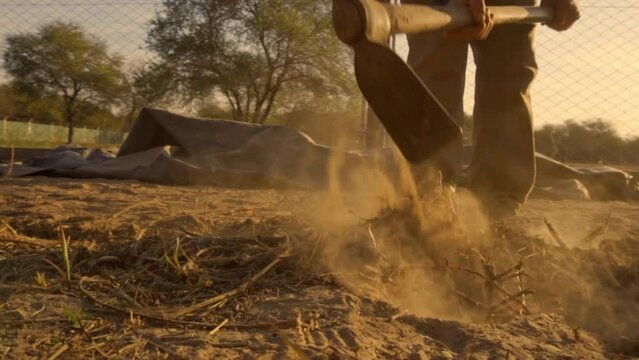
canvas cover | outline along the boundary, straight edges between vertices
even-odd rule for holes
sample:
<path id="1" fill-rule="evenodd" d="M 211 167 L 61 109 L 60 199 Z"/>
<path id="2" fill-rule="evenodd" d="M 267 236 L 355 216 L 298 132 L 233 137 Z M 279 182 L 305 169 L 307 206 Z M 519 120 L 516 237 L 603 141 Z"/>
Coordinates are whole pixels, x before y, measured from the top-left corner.
<path id="1" fill-rule="evenodd" d="M 239 187 L 291 187 L 305 189 L 327 189 L 332 183 L 351 189 L 359 187 L 362 181 L 372 181 L 383 173 L 395 173 L 390 168 L 397 165 L 399 158 L 398 152 L 387 149 L 371 154 L 343 151 L 316 144 L 311 138 L 296 130 L 285 126 L 252 124 L 226 120 L 196 119 L 156 109 L 144 109 L 115 157 L 103 151 L 64 146 L 47 155 L 25 161 L 20 165 L 13 166 L 10 176 L 16 177 L 34 175 L 80 178 L 132 179 L 163 184 L 192 185 L 213 185 Z M 6 176 L 9 169 L 6 165 L 0 171 Z M 380 163 L 386 168 L 380 170 Z"/>

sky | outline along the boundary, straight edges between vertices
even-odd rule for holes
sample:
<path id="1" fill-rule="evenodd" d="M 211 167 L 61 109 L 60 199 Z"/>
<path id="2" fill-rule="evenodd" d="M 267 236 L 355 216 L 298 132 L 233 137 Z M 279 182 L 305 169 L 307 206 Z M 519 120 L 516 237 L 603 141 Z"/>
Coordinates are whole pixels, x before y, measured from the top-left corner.
<path id="1" fill-rule="evenodd" d="M 536 44 L 540 72 L 533 88 L 533 102 L 536 125 L 562 122 L 567 119 L 584 120 L 599 118 L 611 121 L 622 136 L 632 137 L 639 136 L 639 3 L 635 0 L 581 0 L 583 18 L 568 32 L 558 33 L 544 27 L 539 27 Z M 112 50 L 124 55 L 128 61 L 137 62 L 147 59 L 152 55 L 145 49 L 145 38 L 149 22 L 161 7 L 161 0 L 0 0 L 0 51 L 3 51 L 5 35 L 33 31 L 41 24 L 55 20 L 74 21 L 84 26 L 87 31 L 105 40 Z M 472 110 L 473 89 L 473 59 L 469 59 L 469 81 L 465 98 L 467 112 Z M 399 41 L 398 52 L 404 56 L 407 50 L 406 45 Z M 0 82 L 6 79 L 5 75 L 0 71 Z"/>

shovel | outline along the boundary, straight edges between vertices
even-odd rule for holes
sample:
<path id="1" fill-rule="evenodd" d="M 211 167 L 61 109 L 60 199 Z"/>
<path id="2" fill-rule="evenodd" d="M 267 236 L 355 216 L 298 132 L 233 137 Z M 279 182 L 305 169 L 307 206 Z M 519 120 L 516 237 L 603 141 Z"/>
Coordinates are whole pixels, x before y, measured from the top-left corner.
<path id="1" fill-rule="evenodd" d="M 462 131 L 442 105 L 408 65 L 387 45 L 391 34 L 415 33 L 467 26 L 475 23 L 470 10 L 464 7 L 409 5 L 391 5 L 375 0 L 333 0 L 333 22 L 336 33 L 340 40 L 353 48 L 355 53 L 355 74 L 361 92 L 405 158 L 411 163 L 418 164 L 430 158 L 447 145 L 461 139 Z M 551 8 L 507 6 L 488 7 L 494 15 L 495 25 L 506 24 L 549 22 L 555 14 Z"/>

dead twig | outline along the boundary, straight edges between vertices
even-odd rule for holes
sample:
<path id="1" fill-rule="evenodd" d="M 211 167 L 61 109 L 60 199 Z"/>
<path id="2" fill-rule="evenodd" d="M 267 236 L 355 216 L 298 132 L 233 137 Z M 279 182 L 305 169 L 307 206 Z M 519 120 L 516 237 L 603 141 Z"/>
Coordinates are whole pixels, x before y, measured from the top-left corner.
<path id="1" fill-rule="evenodd" d="M 463 293 L 459 291 L 454 291 L 454 295 L 458 297 L 473 306 L 479 309 L 485 310 L 486 308 L 483 304 L 471 298 Z"/>
<path id="2" fill-rule="evenodd" d="M 234 297 L 243 292 L 250 286 L 271 270 L 290 254 L 290 249 L 287 249 L 284 253 L 276 258 L 264 268 L 249 279 L 236 288 L 227 292 L 221 294 L 181 310 L 174 313 L 169 317 L 172 319 L 177 319 L 193 312 L 215 304 L 221 301 L 227 300 Z"/>
<path id="3" fill-rule="evenodd" d="M 54 360 L 59 357 L 59 356 L 65 352 L 70 348 L 68 344 L 65 343 L 56 350 L 51 356 L 47 357 L 47 360 Z"/>
<path id="4" fill-rule="evenodd" d="M 188 230 L 183 226 L 179 226 L 180 231 L 181 231 L 185 234 L 192 237 L 201 237 L 202 235 L 203 234 L 199 234 L 192 232 Z"/>
<path id="5" fill-rule="evenodd" d="M 83 350 L 87 351 L 94 350 L 96 351 L 105 358 L 107 359 L 111 359 L 113 357 L 101 350 L 100 348 L 105 346 L 107 344 L 103 343 L 99 343 L 88 347 Z"/>
<path id="6" fill-rule="evenodd" d="M 49 264 L 52 267 L 58 272 L 63 279 L 66 279 L 66 275 L 65 271 L 53 262 L 44 257 L 42 257 L 42 260 Z"/>
<path id="7" fill-rule="evenodd" d="M 586 235 L 586 236 L 582 241 L 582 243 L 586 244 L 590 244 L 595 242 L 595 240 L 606 233 L 609 227 L 610 222 L 612 214 L 612 210 L 611 208 L 604 223 L 600 224 L 592 229 L 590 233 Z"/>
<path id="8" fill-rule="evenodd" d="M 212 330 L 210 331 L 208 335 L 211 336 L 215 335 L 221 328 L 229 322 L 228 318 L 227 320 L 226 318 L 225 320 Z"/>
<path id="9" fill-rule="evenodd" d="M 3 220 L 0 220 L 5 227 L 6 228 L 2 230 L 8 230 L 15 236 L 19 236 L 18 232 L 13 228 L 10 224 Z"/>
<path id="10" fill-rule="evenodd" d="M 522 292 L 524 291 L 525 287 L 524 288 L 523 276 L 525 273 L 520 269 L 523 265 L 523 261 L 521 258 L 519 262 L 515 267 L 518 267 L 518 271 L 515 273 L 516 277 L 515 276 L 517 286 L 519 291 Z M 521 303 L 525 305 L 526 305 L 527 298 L 525 292 L 521 297 Z M 523 312 L 519 314 L 522 315 L 528 315 Z"/>
<path id="11" fill-rule="evenodd" d="M 307 263 L 310 263 L 314 258 L 320 242 L 322 239 L 322 234 L 320 233 L 318 233 L 316 237 L 315 244 L 313 249 L 307 261 Z"/>
<path id="12" fill-rule="evenodd" d="M 560 247 L 566 250 L 568 250 L 568 248 L 564 241 L 562 239 L 559 234 L 554 228 L 550 222 L 545 218 L 544 217 L 544 221 L 547 228 L 552 237 L 557 243 Z"/>
<path id="13" fill-rule="evenodd" d="M 46 318 L 36 319 L 14 320 L 4 321 L 0 321 L 0 325 L 19 325 L 33 323 L 39 323 L 60 322 L 66 322 L 67 320 L 63 318 L 59 317 L 50 317 Z"/>
<path id="14" fill-rule="evenodd" d="M 201 322 L 169 319 L 146 314 L 132 309 L 122 309 L 104 302 L 98 299 L 89 292 L 83 285 L 87 278 L 82 278 L 78 284 L 80 291 L 92 301 L 97 304 L 118 313 L 128 316 L 134 315 L 151 320 L 183 326 L 190 326 L 208 329 L 214 329 L 221 325 L 216 323 Z M 247 329 L 268 329 L 275 327 L 281 329 L 297 327 L 297 322 L 294 320 L 289 320 L 287 321 L 282 321 L 266 323 L 249 323 L 227 324 L 224 325 L 225 328 L 238 330 Z"/>
<path id="15" fill-rule="evenodd" d="M 374 249 L 379 252 L 379 250 L 376 239 L 372 231 L 372 226 L 369 222 L 368 226 L 368 230 L 372 244 Z"/>
<path id="16" fill-rule="evenodd" d="M 533 290 L 529 289 L 525 289 L 523 290 L 518 292 L 518 293 L 511 295 L 500 303 L 492 308 L 492 312 L 494 312 L 507 304 L 511 301 L 515 301 L 516 299 L 520 297 L 525 298 L 526 295 L 531 295 L 535 293 Z M 524 309 L 529 312 L 525 314 L 530 314 L 529 309 L 528 311 L 524 304 Z"/>
<path id="17" fill-rule="evenodd" d="M 293 328 L 297 326 L 296 320 L 285 320 L 281 321 L 266 323 L 244 323 L 228 324 L 224 326 L 224 328 L 237 330 L 258 329 L 269 329 L 275 327 L 279 329 L 286 329 Z M 189 325 L 197 327 L 206 328 L 213 328 L 215 324 L 199 322 L 195 322 L 179 320 L 174 320 L 170 322 L 172 322 L 181 325 Z"/>
<path id="18" fill-rule="evenodd" d="M 236 341 L 234 342 L 220 342 L 216 343 L 210 342 L 209 345 L 213 346 L 211 347 L 222 348 L 231 348 L 246 347 L 249 345 L 247 341 Z"/>
<path id="19" fill-rule="evenodd" d="M 112 305 L 100 300 L 88 291 L 84 284 L 91 279 L 82 277 L 77 285 L 82 293 L 95 303 L 116 312 L 129 316 L 132 314 L 147 319 L 181 325 L 188 325 L 213 329 L 220 325 L 211 323 L 183 321 L 177 319 L 193 312 L 228 300 L 240 294 L 272 269 L 290 254 L 290 247 L 286 250 L 260 271 L 251 277 L 235 289 L 201 302 L 195 305 L 172 312 L 164 311 L 157 315 L 155 315 L 141 309 L 126 308 L 122 308 Z M 224 324 L 228 328 L 268 328 L 274 324 Z M 287 328 L 295 325 L 288 322 L 277 323 L 277 327 Z M 50 261 L 44 260 L 61 271 L 63 271 Z"/>
<path id="20" fill-rule="evenodd" d="M 5 228 L 1 230 L 8 230 L 11 234 L 11 236 L 8 236 L 0 231 L 0 242 L 7 242 L 21 244 L 26 244 L 46 248 L 48 249 L 53 248 L 60 246 L 60 244 L 56 241 L 40 239 L 35 238 L 21 234 L 5 221 L 1 219 L 0 221 Z"/>
<path id="21" fill-rule="evenodd" d="M 56 241 L 46 240 L 40 239 L 36 239 L 21 235 L 9 237 L 0 234 L 0 242 L 9 243 L 28 245 L 49 249 L 54 248 L 61 245 Z"/>
<path id="22" fill-rule="evenodd" d="M 148 201 L 150 202 L 145 202 L 134 204 L 123 209 L 113 215 L 106 220 L 105 223 L 107 224 L 109 223 L 118 217 L 127 212 L 136 208 L 137 208 L 150 205 L 158 205 L 170 208 L 170 205 L 166 203 L 162 202 L 152 201 Z"/>
<path id="23" fill-rule="evenodd" d="M 10 177 L 13 171 L 15 160 L 15 155 L 16 155 L 14 146 L 12 146 L 11 149 L 11 154 L 9 164 L 9 168 L 5 176 L 8 177 Z"/>
<path id="24" fill-rule="evenodd" d="M 147 343 L 164 352 L 169 354 L 175 359 L 184 359 L 185 357 L 179 354 L 172 349 L 167 345 L 162 343 L 159 339 L 154 338 L 153 340 L 147 339 L 145 339 Z"/>
<path id="25" fill-rule="evenodd" d="M 500 286 L 496 281 L 491 279 L 485 275 L 470 269 L 460 267 L 452 265 L 450 265 L 447 260 L 445 263 L 446 267 L 452 270 L 462 271 L 481 278 L 485 280 L 487 284 L 491 286 L 502 294 L 507 302 L 514 302 L 526 311 L 526 313 L 530 313 L 530 309 L 528 308 L 526 304 L 519 300 Z"/>

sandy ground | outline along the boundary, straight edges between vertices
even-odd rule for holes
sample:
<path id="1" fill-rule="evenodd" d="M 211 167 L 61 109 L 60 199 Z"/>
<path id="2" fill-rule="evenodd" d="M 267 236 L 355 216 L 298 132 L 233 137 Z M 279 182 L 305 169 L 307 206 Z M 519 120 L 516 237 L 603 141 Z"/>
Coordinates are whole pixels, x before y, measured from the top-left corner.
<path id="1" fill-rule="evenodd" d="M 342 247 L 337 252 L 324 251 L 348 235 L 339 221 L 360 225 L 376 214 L 370 201 L 354 197 L 343 199 L 346 205 L 338 209 L 322 205 L 328 195 L 301 191 L 249 190 L 162 186 L 137 182 L 29 178 L 0 180 L 0 358 L 605 359 L 639 357 L 639 203 L 531 200 L 517 224 L 495 231 L 496 238 L 521 237 L 529 244 L 538 241 L 544 261 L 560 264 L 554 273 L 537 274 L 542 259 L 532 264 L 530 286 L 539 294 L 527 298 L 530 314 L 479 319 L 477 316 L 464 316 L 468 310 L 457 301 L 432 302 L 432 308 L 450 307 L 451 312 L 431 310 L 431 298 L 416 289 L 410 304 L 397 301 L 392 289 L 405 289 L 371 282 L 369 286 L 355 286 L 359 278 L 333 266 L 346 253 L 347 260 L 355 262 L 347 271 L 377 274 L 373 265 L 347 258 L 355 254 Z M 593 305 L 583 304 L 582 288 L 569 290 L 572 274 L 589 284 L 591 271 L 597 282 L 585 290 L 593 300 Z M 70 241 L 71 281 L 66 281 L 64 257 L 61 249 L 60 225 Z M 549 234 L 544 218 L 554 227 L 569 249 L 560 249 Z M 617 316 L 629 323 L 618 327 L 595 316 Z M 595 239 L 587 239 L 595 227 L 605 223 L 608 229 Z M 575 299 L 562 305 L 549 305 L 556 290 L 558 299 Z M 320 225 L 317 220 L 320 212 L 333 220 Z M 597 265 L 611 280 L 602 279 Z"/>

